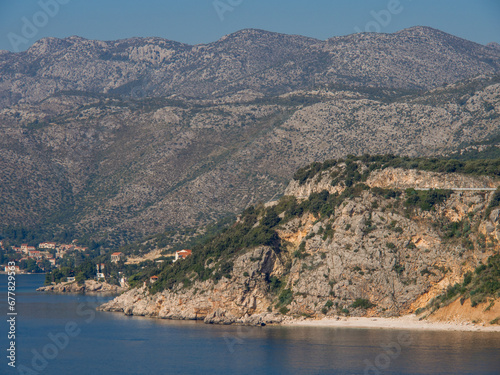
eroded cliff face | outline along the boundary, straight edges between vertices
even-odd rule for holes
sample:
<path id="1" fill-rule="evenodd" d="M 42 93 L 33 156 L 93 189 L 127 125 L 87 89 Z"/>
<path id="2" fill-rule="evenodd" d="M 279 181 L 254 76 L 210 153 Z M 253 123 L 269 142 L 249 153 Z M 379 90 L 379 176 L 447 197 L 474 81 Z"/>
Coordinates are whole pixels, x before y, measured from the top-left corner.
<path id="1" fill-rule="evenodd" d="M 472 176 L 449 173 L 441 173 L 424 171 L 415 169 L 389 168 L 385 169 L 372 171 L 364 183 L 368 186 L 389 189 L 428 189 L 483 188 L 496 188 L 499 183 L 497 179 L 487 176 Z M 343 191 L 344 187 L 341 185 L 332 185 L 332 172 L 339 172 L 345 167 L 339 166 L 323 172 L 301 184 L 298 180 L 292 180 L 287 187 L 284 195 L 295 196 L 299 198 L 306 198 L 312 193 L 318 193 L 325 190 L 332 194 Z M 362 166 L 361 171 L 367 171 L 366 167 Z"/>
<path id="2" fill-rule="evenodd" d="M 282 221 L 276 229 L 282 243 L 279 252 L 270 247 L 260 246 L 235 256 L 231 278 L 223 278 L 218 282 L 193 280 L 192 286 L 175 285 L 173 289 L 150 295 L 147 286 L 129 291 L 100 308 L 106 311 L 120 311 L 126 314 L 175 319 L 203 319 L 209 323 L 238 323 L 251 324 L 274 323 L 297 316 L 316 318 L 339 315 L 364 316 L 397 316 L 412 312 L 425 305 L 433 298 L 463 278 L 464 274 L 500 250 L 500 208 L 490 209 L 489 216 L 485 214 L 495 191 L 455 191 L 446 199 L 428 211 L 405 205 L 407 188 L 489 188 L 498 186 L 500 181 L 490 178 L 388 168 L 371 172 L 365 180 L 366 187 L 357 195 L 345 197 L 332 214 L 323 215 L 304 212 Z M 301 184 L 292 180 L 286 191 L 286 195 L 296 197 L 299 202 L 310 194 L 326 190 L 333 194 L 342 192 L 347 188 L 343 182 L 332 181 L 346 166 L 341 164 L 318 174 Z M 371 188 L 395 189 L 399 193 L 393 198 Z M 465 236 L 452 231 L 458 224 Z M 367 169 L 360 165 L 360 172 Z M 278 216 L 285 218 L 285 211 Z"/>
<path id="3" fill-rule="evenodd" d="M 429 300 L 439 294 L 450 285 L 460 281 L 464 273 L 471 270 L 498 249 L 499 236 L 497 210 L 491 214 L 491 218 L 484 221 L 478 218 L 475 225 L 479 225 L 476 240 L 480 240 L 481 228 L 496 228 L 485 237 L 486 248 L 476 249 L 467 248 L 465 244 L 443 239 L 441 230 L 434 225 L 441 220 L 459 221 L 464 217 L 482 212 L 487 204 L 490 193 L 481 194 L 470 192 L 453 194 L 446 203 L 435 212 L 421 212 L 408 217 L 395 210 L 396 199 L 387 200 L 384 205 L 368 191 L 360 197 L 346 203 L 333 220 L 293 220 L 280 232 L 285 238 L 299 232 L 300 228 L 309 227 L 307 231 L 299 235 L 295 242 L 305 242 L 305 258 L 292 264 L 289 274 L 288 284 L 294 292 L 294 300 L 289 306 L 290 312 L 317 316 L 330 300 L 333 304 L 327 315 L 335 314 L 344 309 L 350 310 L 350 315 L 362 315 L 395 316 L 410 312 L 425 305 Z M 356 299 L 364 299 L 377 306 L 367 310 L 354 310 L 350 308 Z M 335 232 L 332 238 L 326 239 L 317 234 L 329 224 Z"/>

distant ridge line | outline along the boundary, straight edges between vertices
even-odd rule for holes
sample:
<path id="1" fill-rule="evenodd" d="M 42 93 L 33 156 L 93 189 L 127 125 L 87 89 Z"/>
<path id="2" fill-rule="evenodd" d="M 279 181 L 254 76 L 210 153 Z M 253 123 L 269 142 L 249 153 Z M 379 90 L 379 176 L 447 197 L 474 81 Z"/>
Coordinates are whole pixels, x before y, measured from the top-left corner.
<path id="1" fill-rule="evenodd" d="M 484 188 L 476 187 L 478 188 L 473 187 L 475 188 L 438 188 L 437 189 L 446 190 L 465 191 L 495 191 L 498 189 L 496 188 Z M 414 190 L 427 191 L 432 189 L 436 189 L 436 188 L 414 188 Z"/>

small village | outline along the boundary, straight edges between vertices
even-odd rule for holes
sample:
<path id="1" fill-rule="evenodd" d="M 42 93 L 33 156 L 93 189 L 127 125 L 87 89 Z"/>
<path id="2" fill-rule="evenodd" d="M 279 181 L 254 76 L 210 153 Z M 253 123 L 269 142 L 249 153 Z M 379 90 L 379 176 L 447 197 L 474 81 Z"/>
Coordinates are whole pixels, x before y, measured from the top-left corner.
<path id="1" fill-rule="evenodd" d="M 63 258 L 80 253 L 82 256 L 86 256 L 87 247 L 83 246 L 79 246 L 77 240 L 73 240 L 70 244 L 59 243 L 55 242 L 42 242 L 35 246 L 24 243 L 19 246 L 6 246 L 5 241 L 0 241 L 0 249 L 3 254 L 12 253 L 16 258 L 16 264 L 15 269 L 16 273 L 32 273 L 32 268 L 25 266 L 29 264 L 35 264 L 40 272 L 46 273 L 55 270 L 60 269 Z M 108 258 L 111 264 L 117 265 L 121 264 L 120 268 L 128 264 L 134 264 L 134 262 L 127 262 L 127 256 L 122 252 L 112 252 Z M 95 280 L 107 281 L 106 263 L 99 262 L 95 264 Z M 184 259 L 191 255 L 191 250 L 183 249 L 169 254 L 166 258 L 173 262 Z M 119 271 L 120 283 L 126 282 L 126 277 L 123 276 L 123 272 Z M 158 277 L 153 275 L 150 279 L 151 284 L 157 281 Z M 70 282 L 75 281 L 75 276 L 67 276 L 66 279 Z M 3 265 L 0 272 L 8 272 L 7 266 Z M 156 260 L 156 263 L 162 263 L 166 260 Z"/>
<path id="2" fill-rule="evenodd" d="M 89 248 L 77 245 L 77 240 L 73 240 L 71 244 L 59 244 L 55 242 L 44 242 L 40 243 L 35 247 L 24 243 L 19 246 L 10 246 L 11 251 L 20 256 L 16 261 L 18 263 L 25 261 L 34 261 L 39 268 L 43 271 L 50 271 L 50 269 L 58 267 L 57 260 L 62 259 L 65 255 L 77 252 L 85 252 Z M 8 251 L 9 249 L 4 245 L 4 241 L 0 241 L 0 249 L 3 251 Z M 23 270 L 18 266 L 16 266 L 16 271 L 23 272 Z"/>

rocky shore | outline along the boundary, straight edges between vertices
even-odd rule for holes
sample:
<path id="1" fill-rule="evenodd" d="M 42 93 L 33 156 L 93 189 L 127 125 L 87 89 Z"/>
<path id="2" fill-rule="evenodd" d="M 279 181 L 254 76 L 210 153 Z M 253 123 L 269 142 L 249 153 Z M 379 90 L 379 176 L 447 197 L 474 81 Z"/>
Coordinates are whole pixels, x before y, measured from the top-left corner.
<path id="1" fill-rule="evenodd" d="M 146 287 L 131 289 L 112 300 L 102 305 L 97 309 L 102 311 L 119 312 L 129 315 L 178 320 L 201 320 L 209 324 L 234 324 L 255 325 L 278 324 L 290 318 L 276 312 L 269 312 L 268 308 L 272 302 L 267 290 L 266 274 L 274 270 L 278 271 L 282 266 L 275 252 L 267 247 L 258 247 L 235 259 L 233 276 L 231 280 L 224 278 L 217 283 L 211 280 L 202 281 L 196 281 L 192 288 L 184 288 L 179 284 L 172 290 L 167 290 L 151 295 Z"/>
<path id="2" fill-rule="evenodd" d="M 96 310 L 123 313 L 127 315 L 141 316 L 153 318 L 176 320 L 202 320 L 207 324 L 261 326 L 272 325 L 345 328 L 374 329 L 428 330 L 441 331 L 465 331 L 500 332 L 500 325 L 489 325 L 482 323 L 472 323 L 468 321 L 452 320 L 424 319 L 414 314 L 391 318 L 375 317 L 346 317 L 342 316 L 319 318 L 293 317 L 276 313 L 260 313 L 251 315 L 237 316 L 220 308 L 210 312 L 205 315 L 203 309 L 193 310 L 187 306 L 174 312 L 167 309 L 157 310 L 159 300 L 153 296 L 147 298 L 145 288 L 131 290 L 98 307 Z"/>
<path id="3" fill-rule="evenodd" d="M 75 281 L 69 282 L 64 282 L 38 288 L 37 291 L 45 292 L 62 293 L 99 293 L 116 294 L 123 293 L 127 288 L 122 287 L 104 282 L 100 282 L 92 280 L 86 280 L 84 284 L 80 285 Z"/>

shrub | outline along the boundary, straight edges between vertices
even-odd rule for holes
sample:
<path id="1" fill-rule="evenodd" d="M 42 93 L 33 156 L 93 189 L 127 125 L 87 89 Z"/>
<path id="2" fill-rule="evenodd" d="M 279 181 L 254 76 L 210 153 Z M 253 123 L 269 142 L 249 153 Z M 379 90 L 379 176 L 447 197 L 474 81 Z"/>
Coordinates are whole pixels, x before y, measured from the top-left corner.
<path id="1" fill-rule="evenodd" d="M 436 205 L 442 203 L 451 196 L 453 190 L 433 189 L 427 190 L 423 190 L 407 189 L 406 192 L 407 199 L 405 205 L 410 207 L 415 206 L 425 211 L 429 211 Z"/>
<path id="2" fill-rule="evenodd" d="M 280 308 L 279 311 L 282 315 L 286 315 L 290 310 L 286 307 L 284 306 Z"/>
<path id="3" fill-rule="evenodd" d="M 458 222 L 452 222 L 447 225 L 444 229 L 445 233 L 444 234 L 444 238 L 448 239 L 455 238 L 464 238 L 468 236 L 471 230 L 470 222 L 466 219 L 464 219 Z"/>
<path id="4" fill-rule="evenodd" d="M 368 299 L 357 298 L 351 305 L 352 308 L 357 308 L 368 309 L 375 306 L 376 305 L 372 304 Z"/>
<path id="5" fill-rule="evenodd" d="M 290 289 L 286 289 L 284 290 L 283 290 L 278 298 L 279 302 L 279 304 L 283 306 L 287 306 L 289 304 L 293 301 L 293 293 Z"/>
<path id="6" fill-rule="evenodd" d="M 305 253 L 307 252 L 301 251 L 300 249 L 295 251 L 294 250 L 293 255 L 294 257 L 300 259 L 305 259 L 309 254 Z"/>
<path id="7" fill-rule="evenodd" d="M 430 304 L 436 308 L 443 302 L 453 299 L 457 296 L 461 296 L 461 303 L 470 298 L 472 308 L 485 301 L 490 297 L 496 298 L 500 297 L 500 254 L 496 254 L 488 258 L 488 263 L 479 265 L 474 272 L 467 272 L 464 276 L 462 283 L 458 283 L 453 286 L 448 288 L 446 292 L 435 298 Z"/>
<path id="8" fill-rule="evenodd" d="M 496 324 L 500 324 L 500 317 L 498 317 L 496 318 L 491 321 L 490 320 L 490 324 L 494 325 Z"/>
<path id="9" fill-rule="evenodd" d="M 269 286 L 271 291 L 274 292 L 280 289 L 280 288 L 282 284 L 281 280 L 275 276 L 272 276 L 269 280 Z"/>
<path id="10" fill-rule="evenodd" d="M 262 218 L 261 223 L 261 225 L 266 227 L 268 228 L 272 228 L 277 225 L 278 225 L 281 220 L 277 213 L 273 210 L 269 210 L 266 215 Z"/>
<path id="11" fill-rule="evenodd" d="M 341 310 L 340 308 L 340 313 L 341 313 L 347 316 L 348 314 L 349 316 L 350 312 L 347 308 L 342 308 Z"/>
<path id="12" fill-rule="evenodd" d="M 405 268 L 405 266 L 400 264 L 401 263 L 396 263 L 393 267 L 392 269 L 399 275 L 400 275 L 404 272 Z"/>
<path id="13" fill-rule="evenodd" d="M 301 168 L 294 174 L 293 179 L 298 181 L 301 185 L 306 182 L 309 178 L 313 178 L 318 172 L 322 170 L 323 166 L 323 164 L 318 162 L 315 162 L 305 167 Z"/>
<path id="14" fill-rule="evenodd" d="M 394 198 L 398 198 L 402 194 L 401 191 L 399 191 L 391 189 L 387 189 L 376 187 L 374 187 L 370 190 L 376 195 L 381 196 L 386 199 Z"/>
<path id="15" fill-rule="evenodd" d="M 472 274 L 471 272 L 468 272 L 464 275 L 464 279 L 462 284 L 464 287 L 468 285 L 472 282 Z"/>
<path id="16" fill-rule="evenodd" d="M 79 285 L 83 285 L 85 282 L 86 278 L 84 273 L 82 272 L 80 272 L 76 275 L 75 280 Z"/>

